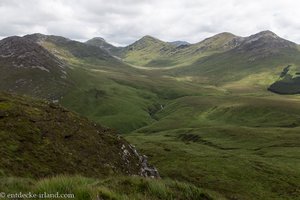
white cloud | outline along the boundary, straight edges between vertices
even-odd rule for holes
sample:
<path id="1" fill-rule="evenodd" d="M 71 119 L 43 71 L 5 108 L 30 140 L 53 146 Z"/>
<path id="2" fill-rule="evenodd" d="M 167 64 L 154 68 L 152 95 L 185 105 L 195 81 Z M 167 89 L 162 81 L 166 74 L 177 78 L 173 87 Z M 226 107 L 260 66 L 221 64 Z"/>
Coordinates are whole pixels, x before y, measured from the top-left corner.
<path id="1" fill-rule="evenodd" d="M 300 13 L 298 10 L 300 4 L 299 0 L 254 0 L 250 1 L 230 0 L 112 0 L 39 0 L 0 0 L 0 11 L 1 15 L 0 20 L 0 38 L 13 35 L 22 35 L 37 32 L 48 34 L 60 35 L 74 39 L 81 40 L 85 40 L 93 37 L 100 36 L 111 42 L 124 45 L 132 42 L 145 35 L 151 35 L 166 41 L 181 40 L 185 40 L 191 42 L 197 42 L 205 38 L 224 31 L 233 33 L 238 35 L 245 36 L 264 30 L 268 29 L 287 39 L 300 43 L 300 36 L 298 33 L 300 30 Z"/>

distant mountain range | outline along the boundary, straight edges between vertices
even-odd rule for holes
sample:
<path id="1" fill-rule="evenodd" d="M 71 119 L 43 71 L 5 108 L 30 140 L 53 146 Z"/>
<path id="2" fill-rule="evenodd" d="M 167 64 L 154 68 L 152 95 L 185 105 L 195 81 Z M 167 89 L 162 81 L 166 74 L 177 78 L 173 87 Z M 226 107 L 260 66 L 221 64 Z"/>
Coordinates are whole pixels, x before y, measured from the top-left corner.
<path id="1" fill-rule="evenodd" d="M 299 70 L 300 57 L 299 50 L 299 45 L 279 37 L 274 33 L 270 31 L 264 31 L 247 37 L 241 37 L 228 33 L 221 33 L 194 44 L 190 44 L 183 41 L 165 42 L 150 36 L 145 36 L 127 47 L 121 48 L 115 47 L 107 43 L 103 39 L 99 39 L 98 47 L 105 49 L 113 55 L 121 57 L 123 61 L 136 66 L 162 68 L 174 68 L 172 74 L 178 76 L 186 75 L 190 76 L 195 74 L 211 81 L 210 83 L 221 83 L 243 78 L 247 74 L 263 73 L 264 72 L 270 74 L 272 69 L 281 66 L 281 69 L 277 69 L 278 73 L 286 66 L 290 64 L 294 64 L 294 70 Z M 277 80 L 274 80 L 274 84 L 270 87 L 270 91 L 282 94 L 299 93 L 300 87 L 298 83 L 298 77 L 295 77 L 295 72 L 290 79 L 283 84 L 277 84 Z M 87 43 L 97 46 L 97 39 L 91 39 Z M 223 74 L 219 78 L 218 74 Z"/>
<path id="2" fill-rule="evenodd" d="M 145 36 L 132 44 L 125 47 L 116 47 L 108 43 L 102 38 L 94 38 L 84 43 L 71 40 L 63 37 L 38 34 L 27 35 L 23 37 L 9 37 L 0 41 L 0 71 L 4 74 L 0 81 L 2 90 L 17 91 L 21 93 L 44 97 L 51 99 L 59 99 L 71 87 L 77 83 L 69 77 L 71 60 L 82 60 L 95 62 L 102 66 L 117 68 L 122 71 L 130 70 L 128 65 L 138 67 L 162 69 L 165 75 L 178 77 L 189 76 L 202 82 L 217 85 L 239 80 L 251 75 L 262 73 L 274 77 L 282 71 L 284 67 L 291 64 L 295 72 L 288 81 L 283 84 L 273 84 L 280 80 L 274 79 L 269 90 L 283 94 L 298 93 L 299 89 L 298 79 L 294 75 L 299 72 L 300 54 L 298 45 L 294 43 L 281 38 L 270 31 L 264 31 L 247 37 L 241 37 L 228 33 L 221 33 L 194 44 L 180 41 L 172 42 L 165 42 L 150 36 Z"/>

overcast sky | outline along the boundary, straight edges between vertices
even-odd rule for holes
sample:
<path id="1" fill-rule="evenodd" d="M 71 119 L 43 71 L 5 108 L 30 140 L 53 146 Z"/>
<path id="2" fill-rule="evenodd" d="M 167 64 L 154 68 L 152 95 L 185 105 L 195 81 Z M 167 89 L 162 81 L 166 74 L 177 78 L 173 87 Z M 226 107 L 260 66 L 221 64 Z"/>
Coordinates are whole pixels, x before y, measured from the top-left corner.
<path id="1" fill-rule="evenodd" d="M 28 34 L 38 32 L 46 34 L 60 35 L 73 39 L 83 41 L 96 36 L 102 37 L 113 44 L 124 45 L 131 43 L 136 40 L 145 35 L 151 35 L 165 41 L 183 40 L 194 43 L 218 33 L 223 32 L 230 32 L 242 36 L 247 36 L 263 30 L 271 30 L 280 36 L 298 43 L 300 43 L 300 0 L 294 0 L 182 0 L 0 0 L 0 39 L 7 36 Z"/>

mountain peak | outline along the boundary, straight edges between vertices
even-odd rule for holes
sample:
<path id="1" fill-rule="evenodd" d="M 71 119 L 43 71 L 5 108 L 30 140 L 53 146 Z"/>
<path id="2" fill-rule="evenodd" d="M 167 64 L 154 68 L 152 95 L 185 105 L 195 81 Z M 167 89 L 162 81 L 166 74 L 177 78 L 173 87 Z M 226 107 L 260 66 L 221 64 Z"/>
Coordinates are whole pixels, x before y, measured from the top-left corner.
<path id="1" fill-rule="evenodd" d="M 229 32 L 222 32 L 220 33 L 219 33 L 213 36 L 214 37 L 237 37 L 237 36 Z"/>
<path id="2" fill-rule="evenodd" d="M 146 35 L 144 36 L 136 42 L 142 41 L 157 42 L 164 42 L 159 39 L 149 35 Z"/>
<path id="3" fill-rule="evenodd" d="M 104 38 L 100 37 L 95 37 L 87 41 L 94 41 L 92 40 L 97 41 L 101 41 L 106 42 L 106 40 Z"/>
<path id="4" fill-rule="evenodd" d="M 132 49 L 139 50 L 150 47 L 154 45 L 155 46 L 162 46 L 166 44 L 167 44 L 167 43 L 160 40 L 151 36 L 147 35 L 145 36 L 144 36 L 140 39 L 136 41 L 132 44 L 126 47 L 127 49 L 131 49 L 132 51 Z"/>
<path id="5" fill-rule="evenodd" d="M 273 32 L 269 30 L 264 30 L 266 31 L 262 31 L 256 34 L 252 35 L 252 37 L 268 37 L 277 38 L 281 38 Z"/>
<path id="6" fill-rule="evenodd" d="M 220 51 L 224 51 L 235 48 L 237 46 L 241 43 L 241 38 L 231 33 L 227 32 L 224 32 L 217 34 L 208 38 L 207 38 L 200 42 L 193 45 L 197 47 L 197 52 L 201 52 L 209 50 Z"/>
<path id="7" fill-rule="evenodd" d="M 296 50 L 297 47 L 295 43 L 291 42 L 280 37 L 271 31 L 267 30 L 266 31 L 262 31 L 248 37 L 243 38 L 243 42 L 242 43 L 236 50 L 240 52 L 247 52 L 247 54 L 251 56 L 251 60 L 254 60 L 258 58 L 263 58 L 267 57 L 271 55 L 279 55 L 283 53 L 284 51 L 289 50 Z"/>
<path id="8" fill-rule="evenodd" d="M 146 35 L 141 38 L 142 39 L 158 39 L 154 37 L 149 35 Z"/>
<path id="9" fill-rule="evenodd" d="M 104 50 L 110 54 L 117 54 L 119 51 L 121 49 L 107 42 L 104 38 L 100 37 L 95 37 L 85 42 L 85 44 L 86 44 L 97 47 L 103 50 Z"/>

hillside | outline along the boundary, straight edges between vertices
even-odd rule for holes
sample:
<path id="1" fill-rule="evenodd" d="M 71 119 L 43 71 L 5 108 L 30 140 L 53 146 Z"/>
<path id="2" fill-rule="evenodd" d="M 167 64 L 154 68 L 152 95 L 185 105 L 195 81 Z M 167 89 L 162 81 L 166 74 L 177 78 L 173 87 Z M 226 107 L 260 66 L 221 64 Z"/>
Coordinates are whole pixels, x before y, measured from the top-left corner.
<path id="1" fill-rule="evenodd" d="M 134 175 L 148 175 L 143 170 L 142 162 L 137 154 L 135 149 L 131 146 L 123 139 L 115 134 L 113 130 L 105 128 L 73 113 L 55 104 L 20 96 L 3 93 L 0 93 L 0 155 L 1 159 L 0 164 L 0 169 L 2 176 L 38 177 L 42 177 L 61 174 L 79 174 L 90 177 L 101 177 L 113 174 Z"/>
<path id="2" fill-rule="evenodd" d="M 187 66 L 168 71 L 174 76 L 192 76 L 197 81 L 211 84 L 219 86 L 224 86 L 228 89 L 240 92 L 251 90 L 262 90 L 266 91 L 269 86 L 277 80 L 280 74 L 285 67 L 290 64 L 298 65 L 300 62 L 300 54 L 296 44 L 283 39 L 271 32 L 266 31 L 242 39 L 239 45 L 234 48 L 223 52 L 210 55 L 199 59 L 195 62 Z"/>
<path id="3" fill-rule="evenodd" d="M 28 94 L 35 96 L 47 98 L 53 100 L 59 99 L 71 85 L 69 79 L 68 68 L 65 63 L 38 44 L 24 38 L 18 37 L 10 37 L 0 41 L 0 71 L 1 75 L 0 84 L 0 89 L 3 90 L 17 92 L 23 94 Z"/>

